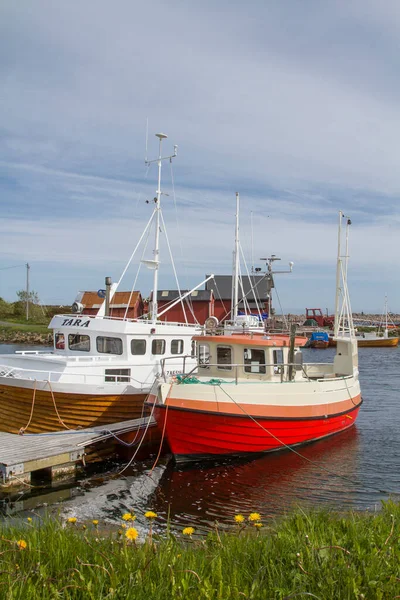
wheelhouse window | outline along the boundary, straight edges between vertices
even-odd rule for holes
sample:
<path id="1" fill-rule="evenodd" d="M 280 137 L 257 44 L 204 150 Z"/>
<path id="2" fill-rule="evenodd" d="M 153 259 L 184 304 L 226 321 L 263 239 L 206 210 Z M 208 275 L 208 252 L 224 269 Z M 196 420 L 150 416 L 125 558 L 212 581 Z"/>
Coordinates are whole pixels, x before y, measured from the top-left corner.
<path id="1" fill-rule="evenodd" d="M 183 341 L 182 339 L 171 340 L 171 354 L 182 354 L 184 346 Z"/>
<path id="2" fill-rule="evenodd" d="M 131 351 L 132 355 L 142 355 L 146 354 L 146 340 L 144 339 L 135 339 L 131 341 Z"/>
<path id="3" fill-rule="evenodd" d="M 199 368 L 208 369 L 209 369 L 210 355 L 210 349 L 208 344 L 203 344 L 199 343 L 198 346 L 198 364 Z"/>
<path id="4" fill-rule="evenodd" d="M 231 347 L 225 346 L 217 346 L 217 366 L 219 370 L 232 370 L 232 351 Z"/>
<path id="5" fill-rule="evenodd" d="M 162 339 L 152 340 L 152 354 L 155 355 L 161 355 L 165 354 L 166 344 L 165 340 Z"/>
<path id="6" fill-rule="evenodd" d="M 99 353 L 122 355 L 123 351 L 122 339 L 118 338 L 98 336 L 96 339 L 96 345 L 98 354 Z"/>
<path id="7" fill-rule="evenodd" d="M 56 333 L 55 335 L 54 344 L 56 349 L 64 350 L 65 348 L 65 338 L 64 333 Z"/>
<path id="8" fill-rule="evenodd" d="M 265 351 L 260 349 L 253 348 L 249 349 L 245 348 L 244 351 L 244 371 L 247 373 L 259 373 L 266 374 L 265 355 Z"/>
<path id="9" fill-rule="evenodd" d="M 283 372 L 283 365 L 284 361 L 283 356 L 283 350 L 281 349 L 274 349 L 273 352 L 274 371 L 275 375 Z"/>
<path id="10" fill-rule="evenodd" d="M 105 369 L 105 382 L 130 382 L 131 369 Z"/>
<path id="11" fill-rule="evenodd" d="M 74 351 L 78 351 L 89 352 L 90 350 L 90 338 L 88 335 L 76 334 L 68 334 L 68 346 L 70 350 Z"/>

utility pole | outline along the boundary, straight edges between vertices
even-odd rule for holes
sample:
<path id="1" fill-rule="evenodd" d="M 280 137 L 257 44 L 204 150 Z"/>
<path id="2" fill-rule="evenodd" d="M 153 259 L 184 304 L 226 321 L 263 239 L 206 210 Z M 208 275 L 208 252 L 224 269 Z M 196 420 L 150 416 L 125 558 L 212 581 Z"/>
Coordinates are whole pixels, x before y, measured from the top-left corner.
<path id="1" fill-rule="evenodd" d="M 27 272 L 26 277 L 26 320 L 29 320 L 29 274 L 30 267 L 29 263 L 26 263 Z"/>

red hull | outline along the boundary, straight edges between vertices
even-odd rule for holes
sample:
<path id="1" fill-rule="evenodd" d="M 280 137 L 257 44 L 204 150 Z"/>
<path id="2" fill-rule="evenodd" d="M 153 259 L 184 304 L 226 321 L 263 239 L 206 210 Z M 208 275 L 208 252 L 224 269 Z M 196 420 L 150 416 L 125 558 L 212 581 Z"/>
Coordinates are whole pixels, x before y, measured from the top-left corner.
<path id="1" fill-rule="evenodd" d="M 165 434 L 172 453 L 178 462 L 225 456 L 235 456 L 276 451 L 297 445 L 312 442 L 348 429 L 355 423 L 361 403 L 353 409 L 343 414 L 329 416 L 325 418 L 279 419 L 258 418 L 254 420 L 244 417 L 226 414 L 207 413 L 194 410 L 183 410 L 173 407 L 166 409 L 166 405 L 156 405 L 154 415 L 161 430 L 165 427 Z"/>

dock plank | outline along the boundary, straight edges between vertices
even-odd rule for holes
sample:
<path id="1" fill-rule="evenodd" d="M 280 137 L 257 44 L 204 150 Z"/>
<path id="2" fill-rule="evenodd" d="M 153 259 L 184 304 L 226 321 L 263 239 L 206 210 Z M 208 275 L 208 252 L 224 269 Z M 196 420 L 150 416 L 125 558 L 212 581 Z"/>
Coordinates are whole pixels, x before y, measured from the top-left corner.
<path id="1" fill-rule="evenodd" d="M 57 465 L 66 456 L 72 461 L 80 459 L 84 453 L 85 447 L 123 433 L 147 427 L 153 427 L 157 424 L 153 418 L 145 417 L 103 426 L 97 426 L 86 429 L 78 430 L 59 431 L 51 433 L 20 435 L 0 432 L 0 472 L 3 476 L 4 483 L 12 473 L 15 466 L 15 473 L 26 473 L 33 470 L 32 466 L 36 464 Z"/>

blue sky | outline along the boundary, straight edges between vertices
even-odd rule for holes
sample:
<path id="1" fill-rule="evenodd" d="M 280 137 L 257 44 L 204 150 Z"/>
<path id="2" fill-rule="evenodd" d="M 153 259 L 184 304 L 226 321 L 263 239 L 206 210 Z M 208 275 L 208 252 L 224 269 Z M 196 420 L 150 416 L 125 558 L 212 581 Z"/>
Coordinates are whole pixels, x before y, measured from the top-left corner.
<path id="1" fill-rule="evenodd" d="M 71 304 L 79 290 L 103 288 L 105 275 L 117 281 L 150 215 L 151 206 L 144 201 L 154 196 L 157 174 L 154 166 L 147 172 L 144 164 L 146 118 L 149 122 L 149 157 L 157 156 L 156 131 L 167 132 L 166 153 L 179 146 L 172 177 L 168 162 L 163 170 L 164 214 L 182 288 L 194 286 L 208 273 L 228 274 L 231 270 L 234 235 L 235 191 L 241 192 L 241 242 L 248 259 L 275 254 L 282 258 L 280 269 L 294 261 L 294 273 L 275 278 L 283 310 L 293 312 L 314 306 L 333 311 L 338 210 L 352 217 L 349 282 L 353 310 L 381 312 L 387 294 L 390 311 L 400 312 L 400 205 L 400 79 L 400 5 L 396 0 L 322 3 L 273 0 L 254 1 L 150 2 L 90 0 L 61 3 L 50 0 L 6 0 L 0 6 L 0 296 L 11 302 L 25 285 L 25 263 L 30 262 L 30 283 L 44 304 Z M 163 248 L 160 287 L 175 288 L 171 267 Z M 151 289 L 150 273 L 143 273 L 137 286 L 146 297 Z M 121 289 L 130 290 L 136 270 L 132 267 Z"/>

